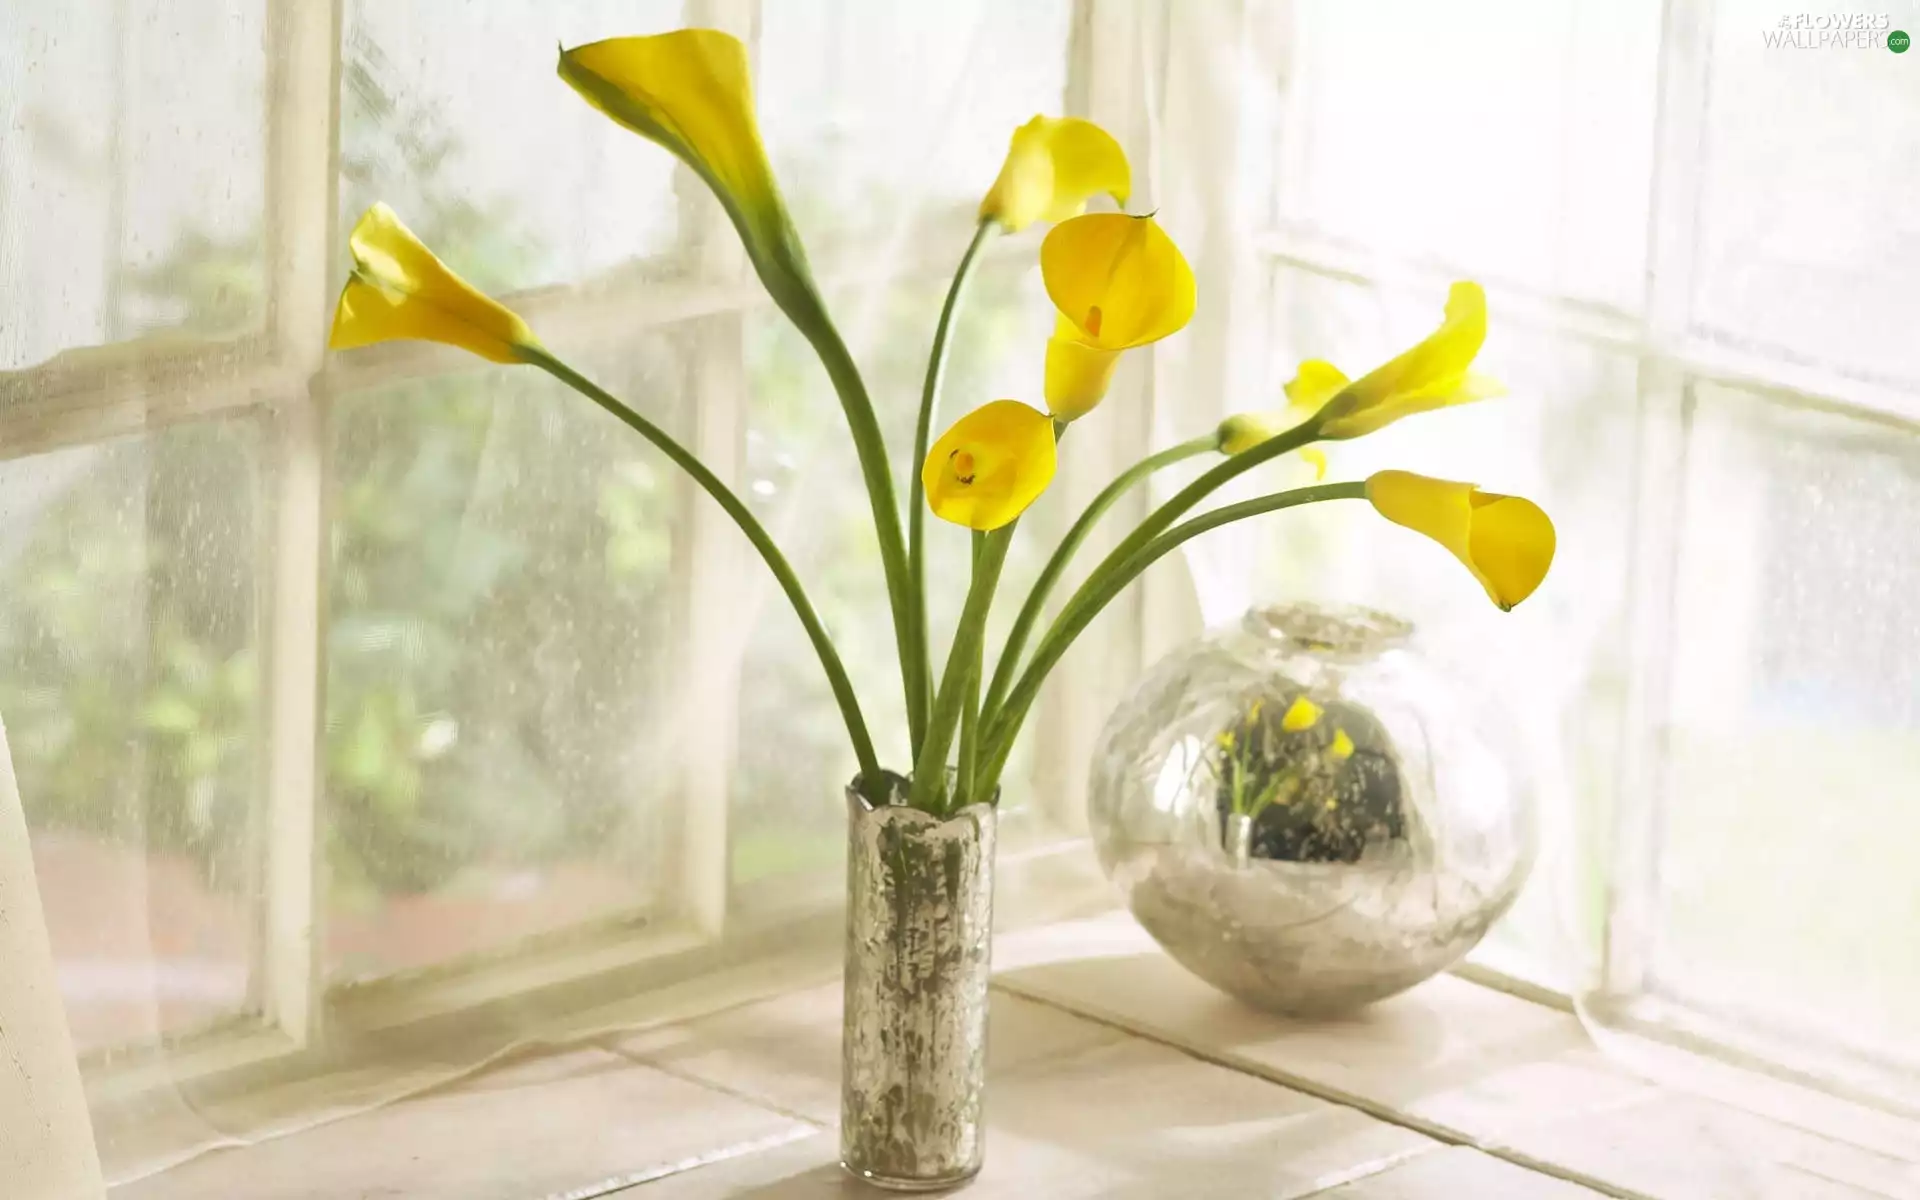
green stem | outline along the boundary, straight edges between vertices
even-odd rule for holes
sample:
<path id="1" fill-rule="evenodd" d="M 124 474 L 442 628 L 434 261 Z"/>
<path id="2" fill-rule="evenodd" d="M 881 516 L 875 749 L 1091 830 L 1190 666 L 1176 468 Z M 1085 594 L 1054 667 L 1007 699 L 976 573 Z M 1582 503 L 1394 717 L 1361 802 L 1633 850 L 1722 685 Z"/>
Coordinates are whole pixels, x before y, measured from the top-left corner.
<path id="1" fill-rule="evenodd" d="M 993 595 L 1017 521 L 987 534 L 977 559 L 966 600 L 955 631 L 923 745 L 917 757 L 912 782 L 912 802 L 915 807 L 937 812 L 950 807 L 952 798 L 943 806 L 940 796 L 945 787 L 946 765 L 968 688 L 968 677 L 977 675 L 986 622 Z"/>
<path id="2" fill-rule="evenodd" d="M 910 463 L 908 514 L 908 555 L 912 626 L 918 654 L 910 664 L 903 661 L 903 670 L 912 672 L 908 713 L 911 750 L 916 757 L 922 744 L 930 707 L 931 668 L 928 632 L 924 527 L 926 514 L 921 470 L 929 451 L 933 421 L 938 404 L 948 354 L 952 325 L 961 295 L 987 239 L 999 225 L 990 220 L 980 222 L 953 277 L 938 320 L 929 357 L 916 426 L 913 456 Z"/>
<path id="3" fill-rule="evenodd" d="M 790 564 L 758 520 L 730 488 L 669 434 L 546 351 L 530 351 L 531 362 L 590 399 L 651 442 L 707 492 L 746 535 L 780 584 L 816 651 L 852 741 L 863 779 L 879 779 L 879 764 L 852 685 L 840 657 Z"/>
<path id="4" fill-rule="evenodd" d="M 977 647 L 969 674 L 966 694 L 961 713 L 958 754 L 957 797 L 971 797 L 978 757 L 978 731 L 980 712 L 980 688 L 984 654 L 984 636 Z M 972 570 L 977 574 L 980 569 L 986 534 L 975 530 L 972 535 Z"/>
<path id="5" fill-rule="evenodd" d="M 1029 638 L 1052 591 L 1075 555 L 1101 517 L 1123 496 L 1160 469 L 1218 448 L 1218 436 L 1210 434 L 1187 441 L 1146 457 L 1115 478 L 1091 502 L 1067 532 L 1035 582 L 1015 620 L 1001 652 L 982 709 L 990 715 L 998 708 L 1012 683 Z"/>
<path id="6" fill-rule="evenodd" d="M 1247 471 L 1317 441 L 1319 434 L 1317 421 L 1311 418 L 1301 424 L 1241 453 L 1233 455 L 1203 473 L 1159 507 L 1108 554 L 1069 601 L 1069 606 L 1084 595 L 1095 577 L 1117 568 L 1218 488 Z"/>
<path id="7" fill-rule="evenodd" d="M 1335 499 L 1365 499 L 1367 490 L 1364 481 L 1312 486 L 1258 497 L 1205 513 L 1155 537 L 1116 566 L 1102 565 L 1065 607 L 1037 647 L 1032 661 L 1020 676 L 1000 710 L 992 715 L 985 733 L 987 760 L 977 786 L 989 789 L 995 787 L 1024 719 L 1048 673 L 1065 654 L 1079 634 L 1118 594 L 1154 562 L 1193 537 L 1238 520 L 1299 505 Z"/>
<path id="8" fill-rule="evenodd" d="M 833 385 L 847 419 L 867 491 L 884 572 L 908 712 L 913 713 L 917 699 L 913 664 L 924 661 L 924 655 L 916 647 L 907 559 L 892 476 L 881 431 L 871 401 L 857 367 L 833 325 L 824 319 L 818 322 L 795 323 L 814 348 Z"/>

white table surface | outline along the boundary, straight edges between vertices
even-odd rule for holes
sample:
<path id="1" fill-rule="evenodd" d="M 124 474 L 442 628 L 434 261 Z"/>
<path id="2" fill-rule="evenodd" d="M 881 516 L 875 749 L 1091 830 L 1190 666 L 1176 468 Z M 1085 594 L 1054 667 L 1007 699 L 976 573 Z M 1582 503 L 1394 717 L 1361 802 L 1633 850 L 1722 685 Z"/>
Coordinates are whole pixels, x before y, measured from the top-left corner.
<path id="1" fill-rule="evenodd" d="M 1008 935 L 997 944 L 990 1070 L 987 1168 L 961 1195 L 973 1200 L 1194 1197 L 1354 1200 L 1564 1200 L 1601 1195 L 1686 1200 L 1920 1198 L 1920 1129 L 1851 1108 L 1803 1098 L 1759 1104 L 1769 1115 L 1643 1081 L 1597 1051 L 1573 1015 L 1446 975 L 1346 1020 L 1302 1024 L 1253 1012 L 1216 993 L 1163 956 L 1129 918 L 1118 914 Z M 836 1170 L 839 986 L 828 984 L 502 1066 L 460 1084 L 288 1137 L 211 1155 L 112 1191 L 113 1200 L 403 1198 L 410 1200 L 662 1200 L 878 1196 Z"/>

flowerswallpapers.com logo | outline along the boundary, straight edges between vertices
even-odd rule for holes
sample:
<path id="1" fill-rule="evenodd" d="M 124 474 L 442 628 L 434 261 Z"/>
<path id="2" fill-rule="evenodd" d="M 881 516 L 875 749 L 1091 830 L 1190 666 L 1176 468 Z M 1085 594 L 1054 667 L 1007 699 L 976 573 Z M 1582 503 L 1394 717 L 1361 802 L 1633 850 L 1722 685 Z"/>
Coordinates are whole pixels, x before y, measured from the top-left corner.
<path id="1" fill-rule="evenodd" d="M 1891 18 L 1886 14 L 1847 13 L 1835 14 L 1802 14 L 1781 15 L 1775 27 L 1762 31 L 1766 47 L 1779 49 L 1890 49 L 1897 53 L 1905 52 L 1909 41 L 1906 33 L 1891 28 Z"/>

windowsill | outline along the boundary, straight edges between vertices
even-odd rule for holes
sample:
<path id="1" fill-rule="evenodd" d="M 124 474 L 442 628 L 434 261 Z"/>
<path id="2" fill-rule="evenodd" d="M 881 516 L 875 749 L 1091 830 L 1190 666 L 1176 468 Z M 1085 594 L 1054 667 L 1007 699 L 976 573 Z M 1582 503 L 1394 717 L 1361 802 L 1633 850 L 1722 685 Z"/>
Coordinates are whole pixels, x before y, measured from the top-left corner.
<path id="1" fill-rule="evenodd" d="M 1573 1015 L 1448 975 L 1350 1018 L 1306 1024 L 1258 1014 L 1223 997 L 1175 966 L 1122 914 L 1005 934 L 997 944 L 988 1166 L 968 1197 L 1166 1196 L 1392 1198 L 1457 1197 L 1895 1197 L 1920 1195 L 1920 1132 L 1818 1100 L 1769 1115 L 1645 1082 L 1599 1053 Z M 708 1013 L 684 1001 L 672 1019 L 540 1057 L 521 1057 L 462 1083 L 290 1136 L 211 1155 L 114 1191 L 115 1200 L 154 1200 L 240 1194 L 262 1200 L 393 1194 L 416 1200 L 583 1200 L 613 1194 L 665 1197 L 869 1195 L 837 1176 L 838 985 L 814 982 L 745 1005 L 712 993 Z"/>

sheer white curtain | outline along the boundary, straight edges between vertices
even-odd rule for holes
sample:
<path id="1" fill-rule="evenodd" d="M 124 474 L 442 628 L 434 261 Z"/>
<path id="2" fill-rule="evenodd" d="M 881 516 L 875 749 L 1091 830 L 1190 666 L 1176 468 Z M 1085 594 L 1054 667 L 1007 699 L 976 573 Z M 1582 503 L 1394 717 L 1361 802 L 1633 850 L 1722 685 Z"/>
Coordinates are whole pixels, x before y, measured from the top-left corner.
<path id="1" fill-rule="evenodd" d="M 0 729 L 0 962 L 7 964 L 0 983 L 0 1132 L 0 1177 L 20 1200 L 62 1200 L 105 1195 L 72 1043 L 58 989 L 20 797 L 4 735 Z"/>

